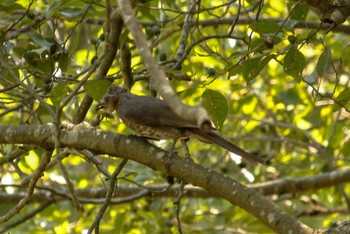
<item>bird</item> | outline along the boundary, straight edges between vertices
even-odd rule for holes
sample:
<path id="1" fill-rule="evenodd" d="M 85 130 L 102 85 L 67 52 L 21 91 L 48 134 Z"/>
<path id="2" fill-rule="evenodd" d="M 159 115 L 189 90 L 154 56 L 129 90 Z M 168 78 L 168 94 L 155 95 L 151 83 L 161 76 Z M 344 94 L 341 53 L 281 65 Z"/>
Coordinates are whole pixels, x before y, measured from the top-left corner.
<path id="1" fill-rule="evenodd" d="M 119 117 L 126 126 L 134 131 L 136 135 L 150 139 L 161 140 L 172 139 L 175 143 L 177 139 L 186 139 L 194 137 L 202 142 L 215 144 L 254 163 L 258 162 L 262 163 L 266 162 L 263 158 L 249 153 L 237 146 L 233 144 L 218 134 L 215 128 L 208 130 L 203 130 L 198 127 L 195 121 L 186 119 L 176 114 L 165 101 L 152 96 L 139 96 L 132 93 L 126 88 L 120 86 L 112 85 L 101 101 L 96 107 L 97 110 L 104 109 L 111 111 L 115 111 Z"/>

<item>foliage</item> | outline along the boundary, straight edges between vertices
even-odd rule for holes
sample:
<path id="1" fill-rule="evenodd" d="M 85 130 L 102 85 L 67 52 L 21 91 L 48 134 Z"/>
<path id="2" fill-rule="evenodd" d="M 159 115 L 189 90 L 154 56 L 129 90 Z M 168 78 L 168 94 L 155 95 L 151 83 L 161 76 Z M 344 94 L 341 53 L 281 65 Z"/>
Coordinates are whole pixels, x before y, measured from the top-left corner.
<path id="1" fill-rule="evenodd" d="M 215 146 L 202 144 L 195 140 L 187 142 L 193 161 L 245 184 L 273 181 L 289 177 L 313 176 L 332 171 L 349 169 L 350 129 L 349 113 L 350 103 L 349 79 L 350 69 L 349 25 L 345 24 L 333 27 L 320 23 L 320 15 L 306 3 L 282 1 L 132 1 L 135 13 L 143 28 L 153 55 L 166 72 L 172 86 L 182 100 L 191 105 L 203 104 L 209 112 L 215 126 L 224 136 L 249 152 L 253 152 L 267 160 L 266 164 L 257 166 L 243 161 Z M 35 125 L 51 123 L 58 127 L 62 122 L 79 123 L 79 115 L 83 115 L 82 120 L 95 124 L 97 112 L 92 108 L 99 102 L 111 83 L 122 85 L 132 78 L 132 92 L 145 95 L 153 93 L 154 85 L 150 74 L 144 65 L 128 29 L 122 28 L 118 39 L 112 37 L 114 19 L 105 16 L 114 14 L 118 6 L 114 1 L 87 0 L 53 1 L 17 1 L 0 1 L 0 57 L 0 113 L 1 125 Z M 50 192 L 54 196 L 63 196 L 60 191 L 66 191 L 65 199 L 45 204 L 35 199 L 25 206 L 19 214 L 2 225 L 12 233 L 36 232 L 67 233 L 85 233 L 94 221 L 103 199 L 86 198 L 83 202 L 68 201 L 69 183 L 77 190 L 108 187 L 109 179 L 122 160 L 83 151 L 56 147 L 42 177 L 36 182 L 35 193 Z M 145 197 L 109 206 L 100 222 L 101 233 L 178 233 L 176 207 L 179 211 L 181 227 L 185 233 L 228 233 L 246 231 L 260 233 L 272 231 L 247 212 L 219 198 L 188 198 L 184 195 L 179 206 L 174 205 L 174 197 Z M 314 228 L 327 228 L 336 223 L 346 220 L 349 185 L 332 185 L 323 189 L 291 192 L 283 195 L 275 194 L 271 197 L 280 208 L 296 216 L 302 222 Z M 25 194 L 29 178 L 39 166 L 47 152 L 44 147 L 14 143 L 0 145 L 1 195 L 10 197 Z M 130 160 L 117 176 L 118 186 L 168 185 L 166 175 Z M 97 128 L 127 134 L 131 131 L 115 118 L 103 120 Z M 18 203 L 17 199 L 1 204 L 0 215 L 4 215 Z M 110 65 L 105 59 L 112 50 L 116 39 L 118 52 L 112 55 Z M 166 150 L 170 148 L 170 142 L 153 142 Z M 128 50 L 131 56 L 129 62 L 124 59 Z M 181 147 L 178 155 L 185 155 L 185 150 Z M 132 69 L 126 76 L 125 69 Z M 21 223 L 21 216 L 27 218 Z M 29 216 L 36 210 L 35 216 Z"/>

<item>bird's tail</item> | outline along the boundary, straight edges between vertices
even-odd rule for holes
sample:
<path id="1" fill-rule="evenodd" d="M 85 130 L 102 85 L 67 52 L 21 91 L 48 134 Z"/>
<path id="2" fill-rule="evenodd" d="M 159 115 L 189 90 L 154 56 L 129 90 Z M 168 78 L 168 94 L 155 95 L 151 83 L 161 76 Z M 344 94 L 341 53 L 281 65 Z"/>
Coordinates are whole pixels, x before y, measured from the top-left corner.
<path id="1" fill-rule="evenodd" d="M 226 149 L 231 152 L 240 156 L 250 161 L 254 162 L 265 163 L 264 159 L 255 155 L 253 155 L 233 144 L 219 135 L 213 131 L 211 131 L 205 132 L 198 129 L 190 129 L 191 133 L 197 138 L 201 141 L 209 143 L 213 143 L 218 145 Z"/>

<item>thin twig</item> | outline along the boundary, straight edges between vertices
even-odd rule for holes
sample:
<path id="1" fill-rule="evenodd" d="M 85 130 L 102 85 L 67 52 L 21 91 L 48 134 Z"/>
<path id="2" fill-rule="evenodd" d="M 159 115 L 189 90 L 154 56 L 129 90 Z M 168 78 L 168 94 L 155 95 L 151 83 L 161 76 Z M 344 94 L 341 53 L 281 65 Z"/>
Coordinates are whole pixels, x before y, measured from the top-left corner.
<path id="1" fill-rule="evenodd" d="M 29 211 L 29 213 L 28 213 L 19 219 L 7 225 L 0 228 L 0 233 L 4 233 L 5 232 L 11 228 L 16 227 L 16 226 L 21 224 L 27 221 L 28 220 L 32 219 L 36 215 L 40 213 L 52 204 L 52 202 L 53 201 L 49 200 L 47 201 L 46 201 L 37 208 L 33 210 Z M 9 231 L 8 233 L 10 233 Z"/>
<path id="2" fill-rule="evenodd" d="M 3 223 L 7 221 L 22 210 L 29 202 L 33 194 L 35 187 L 35 186 L 40 178 L 42 177 L 48 163 L 50 162 L 52 154 L 52 151 L 45 151 L 45 152 L 40 162 L 38 167 L 33 173 L 31 176 L 27 190 L 25 195 L 14 208 L 9 211 L 4 215 L 0 217 L 0 223 Z"/>
<path id="3" fill-rule="evenodd" d="M 182 28 L 182 33 L 180 38 L 180 42 L 176 53 L 175 55 L 175 59 L 177 60 L 176 64 L 172 67 L 172 69 L 179 70 L 184 59 L 183 59 L 188 37 L 190 32 L 191 26 L 192 21 L 196 6 L 196 1 L 194 0 L 190 0 L 189 3 L 189 12 L 186 14 Z"/>
<path id="4" fill-rule="evenodd" d="M 123 168 L 126 164 L 128 160 L 129 159 L 123 159 L 122 161 L 116 169 L 112 174 L 110 178 L 108 190 L 107 192 L 105 201 L 96 215 L 94 221 L 89 228 L 88 232 L 86 233 L 91 234 L 94 229 L 96 233 L 97 231 L 98 233 L 98 229 L 100 221 L 102 218 L 106 210 L 110 204 L 111 199 L 116 187 L 117 177 L 120 173 Z"/>
<path id="5" fill-rule="evenodd" d="M 179 187 L 177 196 L 174 202 L 174 204 L 176 208 L 176 217 L 178 230 L 180 234 L 182 234 L 181 222 L 180 213 L 180 205 L 182 197 L 183 197 L 184 187 L 186 183 L 185 184 L 184 180 L 181 180 L 180 186 Z"/>
<path id="6" fill-rule="evenodd" d="M 66 182 L 66 184 L 68 188 L 68 190 L 71 196 L 71 200 L 73 204 L 73 206 L 77 211 L 81 211 L 82 209 L 81 204 L 80 206 L 79 201 L 75 191 L 74 186 L 69 177 L 69 175 L 62 162 L 62 158 L 59 158 L 57 161 L 59 168 Z"/>

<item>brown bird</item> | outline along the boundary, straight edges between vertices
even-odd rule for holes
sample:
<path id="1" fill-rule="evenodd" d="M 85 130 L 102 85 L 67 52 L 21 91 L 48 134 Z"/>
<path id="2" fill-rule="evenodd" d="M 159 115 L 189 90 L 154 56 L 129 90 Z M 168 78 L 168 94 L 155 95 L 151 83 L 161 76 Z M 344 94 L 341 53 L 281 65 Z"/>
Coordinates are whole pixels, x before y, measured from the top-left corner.
<path id="1" fill-rule="evenodd" d="M 255 162 L 264 163 L 264 159 L 249 153 L 233 144 L 222 137 L 214 129 L 207 131 L 205 131 L 198 128 L 196 122 L 185 119 L 173 112 L 166 102 L 151 96 L 138 96 L 131 93 L 125 88 L 116 86 L 112 86 L 104 97 L 102 102 L 96 107 L 97 109 L 106 108 L 107 110 L 116 111 L 118 115 L 125 125 L 135 131 L 136 134 L 140 136 L 158 140 L 163 139 L 172 139 L 174 140 L 195 137 L 201 141 L 207 143 L 214 143 L 248 160 Z"/>

